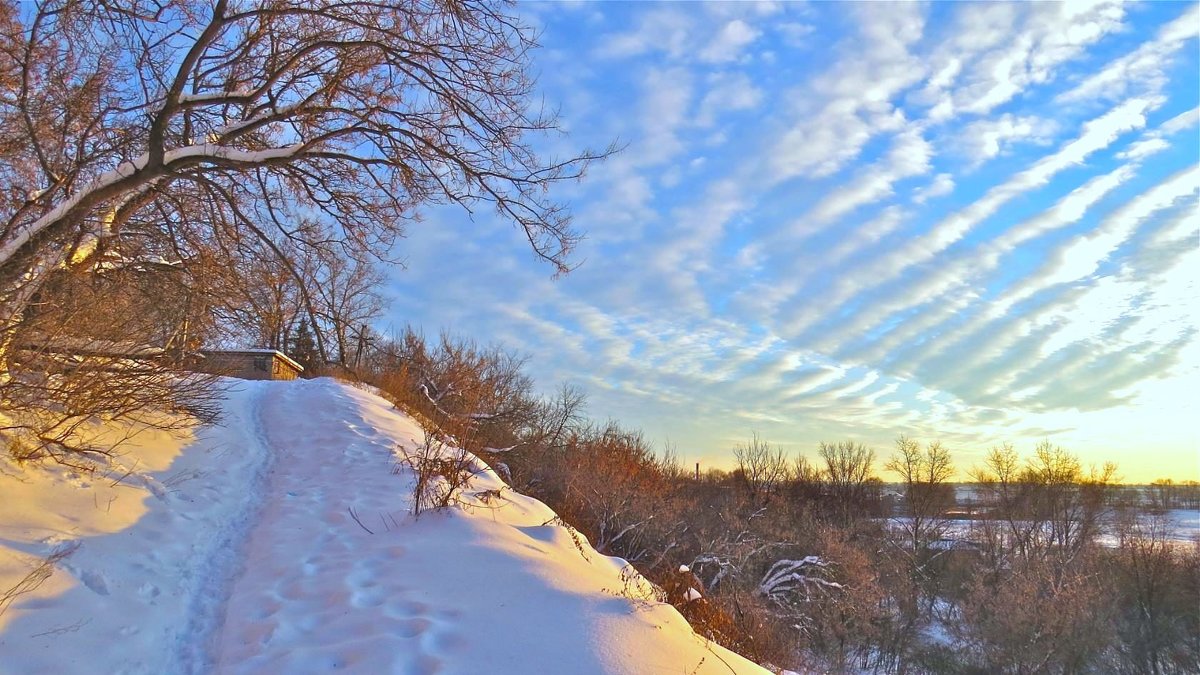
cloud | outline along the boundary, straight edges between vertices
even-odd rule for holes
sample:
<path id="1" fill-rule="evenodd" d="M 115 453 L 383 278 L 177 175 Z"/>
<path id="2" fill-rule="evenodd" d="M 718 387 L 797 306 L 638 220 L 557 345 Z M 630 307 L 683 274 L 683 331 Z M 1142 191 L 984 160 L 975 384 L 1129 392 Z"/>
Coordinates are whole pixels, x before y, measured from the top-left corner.
<path id="1" fill-rule="evenodd" d="M 1172 118 L 1165 122 L 1158 128 L 1145 133 L 1141 139 L 1131 144 L 1128 148 L 1117 155 L 1118 158 L 1125 159 L 1141 160 L 1171 147 L 1170 143 L 1165 139 L 1197 125 L 1200 120 L 1200 108 L 1194 108 Z"/>
<path id="2" fill-rule="evenodd" d="M 997 117 L 973 122 L 963 127 L 958 136 L 959 151 L 970 161 L 972 166 L 977 167 L 984 162 L 996 157 L 1020 141 L 1025 141 L 1040 145 L 1049 143 L 1058 129 L 1058 125 L 1053 120 L 1043 119 L 1033 116 L 1017 116 L 1010 113 L 1006 113 Z"/>
<path id="3" fill-rule="evenodd" d="M 1135 299 L 1145 290 L 1144 281 L 1114 283 L 1102 279 L 1094 285 L 1078 286 L 1074 284 L 1087 278 L 1123 241 L 1200 188 L 1196 183 L 1200 169 L 1188 169 L 1153 187 L 1108 216 L 1096 230 L 1071 239 L 1051 253 L 1041 268 L 988 302 L 986 311 L 957 330 L 952 339 L 928 346 L 915 370 L 928 374 L 959 348 L 968 352 L 954 361 L 951 371 L 960 384 L 957 390 L 961 395 L 968 384 L 978 395 L 990 390 L 996 396 L 1006 390 L 1020 390 L 1031 386 L 1026 370 L 1046 376 L 1055 369 L 1041 362 L 1047 355 L 1098 333 L 1119 316 L 1134 316 Z M 1123 347 L 1110 336 L 1108 349 L 1092 348 L 1096 353 Z M 994 372 L 982 377 L 979 370 L 995 363 Z"/>
<path id="4" fill-rule="evenodd" d="M 802 48 L 809 44 L 809 38 L 816 31 L 816 27 L 811 24 L 794 21 L 787 21 L 773 24 L 772 29 L 780 34 L 785 44 L 794 48 Z"/>
<path id="5" fill-rule="evenodd" d="M 741 19 L 736 19 L 726 23 L 699 53 L 699 59 L 704 62 L 711 63 L 723 63 L 737 60 L 745 48 L 751 44 L 761 35 L 761 31 L 757 30 Z"/>
<path id="6" fill-rule="evenodd" d="M 690 72 L 680 66 L 662 69 L 653 68 L 646 71 L 640 83 L 641 96 L 638 103 L 640 128 L 640 136 L 626 151 L 638 166 L 660 164 L 676 157 L 685 147 L 680 135 L 688 120 L 693 100 L 693 86 Z"/>
<path id="7" fill-rule="evenodd" d="M 1010 201 L 1048 183 L 1052 177 L 1109 145 L 1121 135 L 1144 125 L 1146 112 L 1162 102 L 1157 100 L 1132 99 L 1105 114 L 1086 123 L 1078 137 L 1066 143 L 1054 154 L 1040 159 L 1031 166 L 991 189 L 981 198 L 935 223 L 929 230 L 886 252 L 885 256 L 871 262 L 871 274 L 868 278 L 848 277 L 840 279 L 815 307 L 811 306 L 787 319 L 785 334 L 804 334 L 834 309 L 856 296 L 893 281 L 907 270 L 923 264 L 962 239 L 972 230 Z M 860 305 L 854 320 L 841 319 L 842 330 L 855 335 L 894 313 L 920 302 L 909 299 L 898 299 L 890 305 Z M 827 335 L 825 343 L 835 342 L 843 333 Z"/>
<path id="8" fill-rule="evenodd" d="M 661 52 L 674 57 L 681 57 L 687 53 L 691 40 L 691 32 L 694 28 L 694 21 L 685 13 L 672 9 L 658 9 L 640 15 L 637 25 L 630 30 L 602 36 L 593 54 L 601 59 L 625 59 L 642 55 L 651 52 Z"/>
<path id="9" fill-rule="evenodd" d="M 1165 71 L 1172 61 L 1175 52 L 1198 36 L 1197 27 L 1200 22 L 1200 7 L 1194 3 L 1187 3 L 1182 15 L 1159 30 L 1155 39 L 1142 43 L 1132 52 L 1113 61 L 1099 71 L 1089 76 L 1073 88 L 1058 95 L 1055 100 L 1060 103 L 1068 103 L 1090 100 L 1113 100 L 1128 96 L 1132 92 L 1148 90 L 1161 90 L 1166 81 Z"/>
<path id="10" fill-rule="evenodd" d="M 1196 126 L 1200 123 L 1200 107 L 1195 107 L 1190 110 L 1179 114 L 1166 122 L 1160 127 L 1160 132 L 1164 135 L 1170 136 Z"/>
<path id="11" fill-rule="evenodd" d="M 923 79 L 926 68 L 909 49 L 922 37 L 925 19 L 923 6 L 913 3 L 854 5 L 858 39 L 845 41 L 839 51 L 839 59 L 833 67 L 790 95 L 796 106 L 796 117 L 773 145 L 770 167 L 772 181 L 781 182 L 794 177 L 821 177 L 831 175 L 859 156 L 865 144 L 878 134 L 899 131 L 905 126 L 905 118 L 891 100 L 901 92 Z M 871 50 L 861 50 L 861 44 L 872 44 Z"/>
<path id="12" fill-rule="evenodd" d="M 954 189 L 955 183 L 950 173 L 939 173 L 931 183 L 914 191 L 912 201 L 916 204 L 923 204 L 929 200 L 950 194 Z"/>
<path id="13" fill-rule="evenodd" d="M 706 90 L 701 101 L 695 124 L 704 127 L 712 126 L 722 114 L 734 111 L 745 111 L 752 110 L 760 106 L 764 97 L 764 90 L 754 85 L 748 74 L 743 73 L 713 74 L 706 80 Z"/>
<path id="14" fill-rule="evenodd" d="M 842 187 L 833 191 L 821 200 L 806 217 L 802 228 L 806 233 L 810 233 L 865 205 L 873 203 L 894 194 L 894 186 L 899 181 L 928 173 L 933 149 L 917 129 L 911 129 L 896 136 L 886 156 L 880 161 L 867 167 Z"/>
<path id="15" fill-rule="evenodd" d="M 1123 27 L 1124 11 L 1121 2 L 1100 1 L 1089 3 L 1029 3 L 1025 4 L 965 3 L 958 5 L 957 30 L 954 38 L 931 57 L 932 70 L 943 75 L 925 87 L 918 100 L 931 106 L 931 119 L 943 120 L 964 114 L 983 115 L 1014 99 L 1029 87 L 1051 81 L 1061 66 L 1084 53 L 1087 47 Z"/>
<path id="16" fill-rule="evenodd" d="M 1200 167 L 1191 167 L 1175 174 L 1122 206 L 1106 218 L 1095 230 L 1079 235 L 1064 245 L 1052 251 L 1043 267 L 1033 276 L 1015 287 L 1013 292 L 1018 300 L 1048 287 L 1082 279 L 1095 272 L 1105 260 L 1125 242 L 1150 218 L 1200 191 Z"/>

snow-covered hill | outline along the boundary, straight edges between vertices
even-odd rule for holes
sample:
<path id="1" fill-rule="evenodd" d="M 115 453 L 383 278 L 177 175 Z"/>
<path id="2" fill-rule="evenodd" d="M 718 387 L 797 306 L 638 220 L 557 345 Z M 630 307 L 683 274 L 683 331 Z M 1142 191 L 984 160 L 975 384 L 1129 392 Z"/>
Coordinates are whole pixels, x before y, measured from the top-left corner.
<path id="1" fill-rule="evenodd" d="M 181 439 L 150 432 L 137 437 L 110 471 L 89 475 L 57 468 L 22 468 L 0 459 L 0 594 L 17 586 L 50 555 L 64 554 L 51 577 L 13 600 L 0 618 L 0 673 L 304 673 L 337 670 L 365 673 L 721 673 L 766 672 L 741 657 L 698 637 L 671 606 L 637 599 L 641 577 L 630 577 L 621 560 L 602 556 L 553 522 L 555 514 L 539 501 L 503 489 L 500 499 L 468 497 L 469 506 L 409 517 L 414 477 L 397 461 L 423 437 L 418 425 L 377 396 L 330 380 L 231 383 L 224 422 Z M 476 479 L 469 492 L 501 490 L 503 482 L 488 471 Z"/>

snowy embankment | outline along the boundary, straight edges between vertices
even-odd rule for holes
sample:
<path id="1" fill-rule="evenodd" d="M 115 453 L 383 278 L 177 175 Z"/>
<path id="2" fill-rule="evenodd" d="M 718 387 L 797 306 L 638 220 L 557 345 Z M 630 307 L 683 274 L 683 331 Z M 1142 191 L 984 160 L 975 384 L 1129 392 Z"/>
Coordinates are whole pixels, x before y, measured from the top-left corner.
<path id="1" fill-rule="evenodd" d="M 0 459 L 0 594 L 16 586 L 49 555 L 64 553 L 52 577 L 12 600 L 0 618 L 0 673 L 66 673 L 321 672 L 338 669 L 367 673 L 696 673 L 765 672 L 750 662 L 697 636 L 670 605 L 638 599 L 644 580 L 624 574 L 623 561 L 603 556 L 554 521 L 555 513 L 534 499 L 513 493 L 490 471 L 476 477 L 461 507 L 410 517 L 413 475 L 397 463 L 423 436 L 417 425 L 377 396 L 328 380 L 301 382 L 237 382 L 227 396 L 225 421 L 181 440 L 153 433 L 137 437 L 108 474 L 83 475 L 59 468 L 20 468 Z"/>

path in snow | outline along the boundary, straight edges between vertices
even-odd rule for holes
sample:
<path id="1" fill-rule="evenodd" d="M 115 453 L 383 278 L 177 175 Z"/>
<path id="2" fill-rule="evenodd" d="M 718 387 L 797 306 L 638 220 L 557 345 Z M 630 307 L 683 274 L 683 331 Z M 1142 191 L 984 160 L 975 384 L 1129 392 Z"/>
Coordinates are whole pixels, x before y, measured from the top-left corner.
<path id="1" fill-rule="evenodd" d="M 217 537 L 210 539 L 208 550 L 200 554 L 190 590 L 187 627 L 180 635 L 176 646 L 175 659 L 171 672 L 186 673 L 201 673 L 210 671 L 214 662 L 213 654 L 235 578 L 243 571 L 242 563 L 248 535 L 260 514 L 264 495 L 267 491 L 267 477 L 275 460 L 263 420 L 263 410 L 267 402 L 278 398 L 281 393 L 279 387 L 259 382 L 246 383 L 248 392 L 226 422 L 228 426 L 238 426 L 246 432 L 245 443 L 239 451 L 261 459 L 253 466 L 244 493 L 221 496 L 232 503 L 231 518 L 220 529 Z"/>
<path id="2" fill-rule="evenodd" d="M 233 576 L 269 459 L 265 444 L 256 441 L 254 412 L 261 397 L 271 395 L 270 384 L 229 381 L 223 422 L 180 438 L 152 431 L 135 437 L 118 458 L 132 473 L 114 468 L 110 473 L 81 474 L 56 466 L 7 467 L 0 474 L 0 568 L 0 587 L 9 588 L 39 559 L 64 546 L 76 549 L 51 577 L 0 615 L 0 673 L 88 673 L 160 675 L 204 670 L 206 639 L 222 615 L 222 585 Z"/>
<path id="3" fill-rule="evenodd" d="M 0 583 L 15 584 L 38 560 L 62 545 L 78 546 L 55 575 L 0 616 L 0 675 L 32 673 L 287 673 L 346 672 L 409 675 L 429 673 L 715 674 L 765 672 L 752 663 L 696 636 L 673 607 L 628 598 L 641 578 L 623 576 L 623 560 L 602 556 L 553 521 L 555 513 L 536 500 L 512 492 L 490 470 L 475 478 L 471 491 L 501 491 L 486 503 L 467 493 L 467 506 L 410 517 L 413 477 L 396 462 L 423 435 L 415 423 L 379 397 L 332 380 L 286 382 L 231 382 L 222 425 L 202 428 L 192 438 L 174 439 L 158 433 L 139 438 L 122 460 L 138 468 L 122 481 L 73 473 L 60 467 L 34 469 L 0 465 Z"/>
<path id="4" fill-rule="evenodd" d="M 367 673 L 705 673 L 764 672 L 740 657 L 698 638 L 673 608 L 629 601 L 622 594 L 621 563 L 589 549 L 582 554 L 565 528 L 545 524 L 555 514 L 538 501 L 507 491 L 502 508 L 428 513 L 415 521 L 408 515 L 413 481 L 407 470 L 395 471 L 398 446 L 411 449 L 422 434 L 415 423 L 375 396 L 325 379 L 289 385 L 280 397 L 265 399 L 262 413 L 275 459 L 260 517 L 250 533 L 243 573 L 233 586 L 217 651 L 218 671 L 232 673 L 349 671 Z M 500 489 L 503 485 L 491 472 L 478 478 L 473 490 Z M 350 509 L 357 514 L 370 533 L 352 519 Z"/>

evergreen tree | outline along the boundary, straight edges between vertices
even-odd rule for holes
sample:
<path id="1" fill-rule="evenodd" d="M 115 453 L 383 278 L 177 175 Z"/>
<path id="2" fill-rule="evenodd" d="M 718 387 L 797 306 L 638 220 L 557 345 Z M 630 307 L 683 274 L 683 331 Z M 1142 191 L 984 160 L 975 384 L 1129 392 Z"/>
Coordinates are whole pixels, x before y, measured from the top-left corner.
<path id="1" fill-rule="evenodd" d="M 315 361 L 316 347 L 307 319 L 302 319 L 289 345 L 289 356 L 303 367 L 307 376 Z"/>

